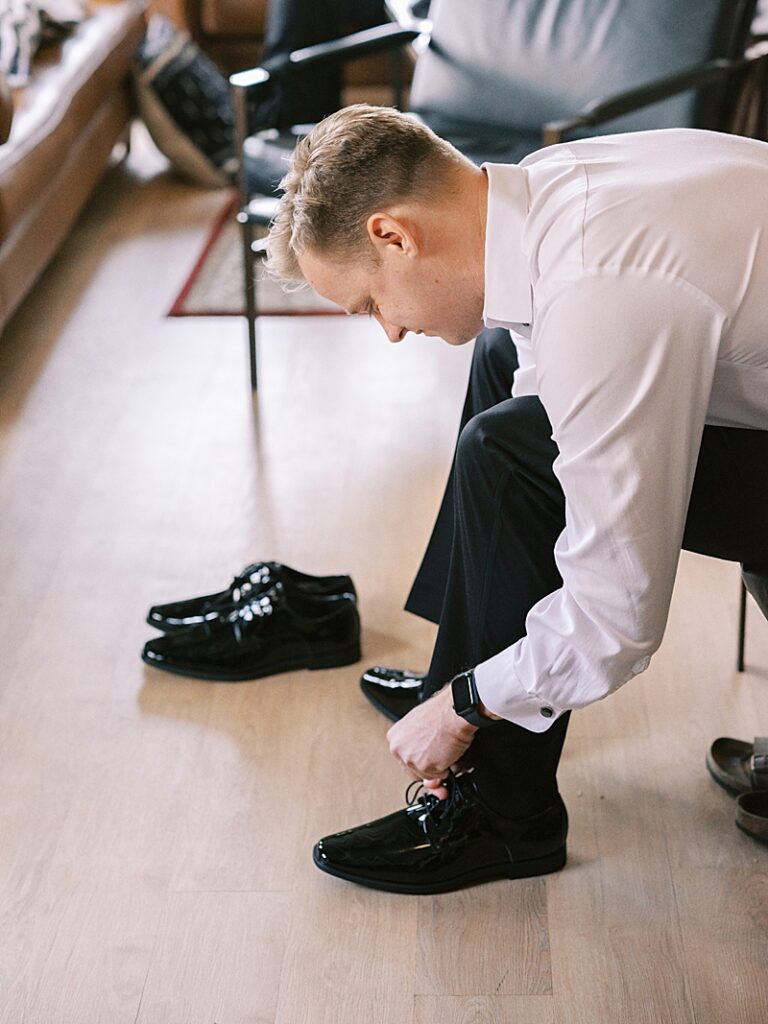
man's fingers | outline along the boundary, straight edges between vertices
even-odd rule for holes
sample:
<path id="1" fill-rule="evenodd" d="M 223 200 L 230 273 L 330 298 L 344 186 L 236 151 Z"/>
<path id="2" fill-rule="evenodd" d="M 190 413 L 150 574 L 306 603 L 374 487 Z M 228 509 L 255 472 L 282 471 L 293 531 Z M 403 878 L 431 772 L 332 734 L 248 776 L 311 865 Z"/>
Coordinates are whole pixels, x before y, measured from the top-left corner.
<path id="1" fill-rule="evenodd" d="M 448 790 L 443 779 L 424 779 L 423 782 L 424 787 L 429 793 L 442 800 L 448 798 Z"/>

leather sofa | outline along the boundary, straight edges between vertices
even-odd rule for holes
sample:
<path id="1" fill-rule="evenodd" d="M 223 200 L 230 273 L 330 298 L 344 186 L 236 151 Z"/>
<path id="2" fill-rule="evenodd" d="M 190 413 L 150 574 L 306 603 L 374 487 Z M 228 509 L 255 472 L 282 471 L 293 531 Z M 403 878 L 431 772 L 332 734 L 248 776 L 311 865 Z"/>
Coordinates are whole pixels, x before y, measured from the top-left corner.
<path id="1" fill-rule="evenodd" d="M 5 325 L 59 247 L 105 170 L 116 142 L 124 135 L 133 112 L 130 76 L 132 54 L 145 33 L 144 0 L 92 0 L 90 15 L 61 43 L 42 47 L 35 59 L 30 82 L 22 89 L 10 90 L 0 74 L 0 330 Z"/>

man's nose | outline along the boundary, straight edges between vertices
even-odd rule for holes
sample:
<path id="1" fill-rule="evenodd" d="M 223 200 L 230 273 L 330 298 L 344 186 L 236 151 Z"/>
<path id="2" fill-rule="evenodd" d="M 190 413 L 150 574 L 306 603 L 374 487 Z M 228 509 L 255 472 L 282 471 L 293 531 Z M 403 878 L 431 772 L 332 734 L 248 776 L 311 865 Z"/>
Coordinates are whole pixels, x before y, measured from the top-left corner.
<path id="1" fill-rule="evenodd" d="M 393 343 L 400 342 L 406 334 L 406 330 L 388 322 L 379 313 L 376 318 L 387 336 L 389 341 Z"/>

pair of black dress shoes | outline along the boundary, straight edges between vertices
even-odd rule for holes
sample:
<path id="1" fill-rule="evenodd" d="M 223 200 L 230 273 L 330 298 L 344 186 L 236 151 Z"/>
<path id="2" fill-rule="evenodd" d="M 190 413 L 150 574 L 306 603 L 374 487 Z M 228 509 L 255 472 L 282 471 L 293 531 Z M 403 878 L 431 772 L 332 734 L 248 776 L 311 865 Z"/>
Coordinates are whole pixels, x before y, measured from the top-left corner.
<path id="1" fill-rule="evenodd" d="M 350 664 L 360 660 L 360 626 L 355 587 L 348 575 L 315 577 L 276 562 L 260 562 L 246 567 L 224 591 L 152 607 L 146 620 L 165 634 L 146 643 L 141 656 L 148 665 L 171 672 L 203 679 L 228 682 L 243 681 L 300 669 L 323 669 Z"/>
<path id="2" fill-rule="evenodd" d="M 354 585 L 348 576 L 312 577 L 275 562 L 261 562 L 247 567 L 225 591 L 151 608 L 147 620 L 166 635 L 146 643 L 142 656 L 148 664 L 176 673 L 220 681 L 252 679 L 297 668 L 324 668 L 352 663 L 360 658 L 359 626 Z M 407 807 L 383 818 L 321 839 L 314 847 L 313 858 L 318 868 L 339 878 L 384 891 L 414 894 L 442 893 L 496 879 L 529 877 L 559 870 L 566 861 L 567 814 L 561 799 L 531 818 L 504 818 L 486 803 L 469 774 L 447 779 L 449 798 L 440 800 L 424 790 L 411 799 L 406 795 Z M 375 666 L 364 673 L 360 682 L 365 697 L 390 720 L 397 721 L 425 699 L 425 675 Z"/>

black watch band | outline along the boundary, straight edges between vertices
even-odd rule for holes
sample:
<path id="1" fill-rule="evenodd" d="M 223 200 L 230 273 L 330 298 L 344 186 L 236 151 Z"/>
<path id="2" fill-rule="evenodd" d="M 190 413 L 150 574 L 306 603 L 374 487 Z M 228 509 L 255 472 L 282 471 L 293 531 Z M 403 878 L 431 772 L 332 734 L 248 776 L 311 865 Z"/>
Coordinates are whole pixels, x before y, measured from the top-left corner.
<path id="1" fill-rule="evenodd" d="M 475 682 L 474 672 L 470 669 L 455 676 L 451 682 L 451 686 L 454 712 L 476 727 L 481 728 L 494 724 L 495 720 L 488 717 L 480 711 L 481 704 Z"/>

